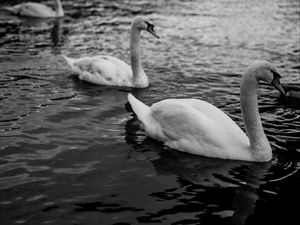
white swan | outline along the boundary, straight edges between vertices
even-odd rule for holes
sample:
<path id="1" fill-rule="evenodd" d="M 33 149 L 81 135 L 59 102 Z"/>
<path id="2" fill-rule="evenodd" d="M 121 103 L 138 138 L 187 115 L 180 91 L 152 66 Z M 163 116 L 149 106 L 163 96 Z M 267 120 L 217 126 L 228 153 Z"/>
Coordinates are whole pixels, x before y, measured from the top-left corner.
<path id="1" fill-rule="evenodd" d="M 136 17 L 133 21 L 131 26 L 130 43 L 130 49 L 131 67 L 126 63 L 114 57 L 110 56 L 106 56 L 102 55 L 90 57 L 85 57 L 77 59 L 72 59 L 68 57 L 63 56 L 66 60 L 72 71 L 79 74 L 79 79 L 96 84 L 102 85 L 123 86 L 131 87 L 144 88 L 149 86 L 149 81 L 142 67 L 140 55 L 140 34 L 142 30 L 145 30 L 154 36 L 154 37 L 159 38 L 154 29 L 154 25 L 148 20 L 140 17 Z"/>
<path id="2" fill-rule="evenodd" d="M 64 13 L 61 2 L 60 0 L 55 0 L 55 11 L 54 11 L 49 7 L 45 5 L 39 3 L 31 2 L 23 3 L 10 7 L 5 7 L 2 9 L 4 9 L 14 14 L 21 16 L 33 17 L 40 18 L 50 18 L 63 17 Z"/>
<path id="3" fill-rule="evenodd" d="M 272 157 L 272 151 L 263 129 L 258 110 L 257 89 L 258 82 L 261 80 L 271 84 L 284 93 L 284 91 L 279 81 L 280 76 L 275 66 L 268 62 L 264 61 L 260 61 L 253 64 L 244 74 L 240 91 L 240 98 L 243 118 L 248 137 L 233 120 L 222 111 L 214 106 L 204 101 L 193 99 L 169 99 L 158 102 L 149 107 L 129 94 L 128 98 L 133 110 L 143 125 L 147 135 L 163 142 L 168 146 L 175 149 L 186 152 L 211 157 L 239 160 L 252 161 L 269 161 Z"/>

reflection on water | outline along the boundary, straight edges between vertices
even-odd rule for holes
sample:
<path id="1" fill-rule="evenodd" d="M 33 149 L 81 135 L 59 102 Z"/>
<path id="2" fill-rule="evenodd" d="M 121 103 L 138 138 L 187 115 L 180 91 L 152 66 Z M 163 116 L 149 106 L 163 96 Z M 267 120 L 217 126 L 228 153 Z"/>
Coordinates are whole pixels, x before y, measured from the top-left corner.
<path id="1" fill-rule="evenodd" d="M 57 19 L 53 22 L 53 26 L 51 34 L 53 45 L 54 46 L 58 46 L 62 44 L 62 29 L 61 25 L 62 23 L 62 19 Z"/>
<path id="2" fill-rule="evenodd" d="M 262 180 L 266 177 L 269 168 L 271 167 L 271 163 L 265 163 L 259 164 L 257 163 L 250 166 L 247 176 L 244 183 L 237 189 L 236 194 L 234 200 L 234 206 L 235 210 L 232 219 L 235 224 L 245 224 L 247 218 L 253 213 L 254 215 L 255 207 L 259 199 L 259 195 L 258 191 L 261 185 L 267 181 Z"/>
<path id="3" fill-rule="evenodd" d="M 227 113 L 243 128 L 239 100 L 239 87 L 242 73 L 252 60 L 265 59 L 278 65 L 286 83 L 299 83 L 300 62 L 299 23 L 299 1 L 214 1 L 110 1 L 106 0 L 78 1 L 62 0 L 66 15 L 63 19 L 41 20 L 11 16 L 4 11 L 0 12 L 0 217 L 2 224 L 194 224 L 293 224 L 297 214 L 295 205 L 299 203 L 299 197 L 300 107 L 299 100 L 280 97 L 272 88 L 266 85 L 260 85 L 259 102 L 263 125 L 274 152 L 272 162 L 262 164 L 206 158 L 187 154 L 170 149 L 147 137 L 128 104 L 126 97 L 129 91 L 149 105 L 165 98 L 183 97 L 200 98 L 217 106 Z M 160 40 L 148 39 L 142 45 L 143 65 L 152 85 L 146 89 L 116 88 L 93 85 L 76 79 L 70 71 L 60 55 L 80 56 L 102 54 L 113 55 L 129 63 L 129 31 L 131 20 L 135 15 L 147 15 L 155 22 Z M 21 1 L 2 1 L 6 6 Z M 53 1 L 42 1 L 51 6 Z"/>

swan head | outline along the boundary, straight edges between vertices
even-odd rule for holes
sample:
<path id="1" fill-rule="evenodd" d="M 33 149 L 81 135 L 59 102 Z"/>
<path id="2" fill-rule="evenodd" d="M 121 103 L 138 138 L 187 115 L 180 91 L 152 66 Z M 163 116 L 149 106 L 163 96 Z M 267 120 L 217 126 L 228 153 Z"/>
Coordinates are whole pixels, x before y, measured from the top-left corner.
<path id="1" fill-rule="evenodd" d="M 248 70 L 251 74 L 255 74 L 256 79 L 259 81 L 261 81 L 260 80 L 272 85 L 273 86 L 282 94 L 284 95 L 286 94 L 284 89 L 280 83 L 280 80 L 281 76 L 276 66 L 271 63 L 267 61 L 257 61 L 251 65 Z"/>
<path id="2" fill-rule="evenodd" d="M 151 20 L 146 18 L 138 17 L 136 17 L 133 22 L 132 25 L 132 27 L 134 27 L 139 30 L 144 30 L 148 32 L 154 36 L 154 37 L 159 38 L 159 37 L 154 28 L 155 27 Z"/>

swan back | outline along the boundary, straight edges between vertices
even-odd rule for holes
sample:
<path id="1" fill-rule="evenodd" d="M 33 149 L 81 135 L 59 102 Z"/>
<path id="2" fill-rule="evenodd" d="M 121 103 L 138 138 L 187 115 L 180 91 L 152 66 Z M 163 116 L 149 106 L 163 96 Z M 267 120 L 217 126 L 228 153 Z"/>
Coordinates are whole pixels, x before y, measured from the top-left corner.
<path id="1" fill-rule="evenodd" d="M 83 57 L 78 59 L 74 59 L 63 55 L 62 56 L 66 61 L 71 70 L 75 73 L 79 75 L 79 79 L 84 80 L 91 83 L 102 85 L 127 86 L 132 86 L 132 74 L 130 66 L 124 62 L 114 57 L 110 56 L 100 56 L 102 55 L 91 57 Z"/>
<path id="2" fill-rule="evenodd" d="M 162 128 L 165 137 L 163 138 L 168 146 L 187 152 L 212 157 L 250 160 L 251 156 L 248 151 L 249 141 L 246 135 L 234 121 L 222 111 L 209 103 L 201 100 L 193 99 L 167 99 L 152 105 L 151 108 L 152 115 Z"/>
<path id="3" fill-rule="evenodd" d="M 56 11 L 54 11 L 49 7 L 43 4 L 32 2 L 23 3 L 10 7 L 5 7 L 4 9 L 14 14 L 21 16 L 34 17 L 41 18 L 45 18 L 60 17 L 64 16 L 64 13 L 60 0 L 55 0 L 56 7 Z"/>

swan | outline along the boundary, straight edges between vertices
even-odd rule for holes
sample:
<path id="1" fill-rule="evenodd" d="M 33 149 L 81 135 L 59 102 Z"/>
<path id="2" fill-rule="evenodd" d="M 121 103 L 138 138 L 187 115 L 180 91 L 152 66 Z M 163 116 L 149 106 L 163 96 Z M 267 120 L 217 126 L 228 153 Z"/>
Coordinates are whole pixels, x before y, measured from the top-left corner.
<path id="1" fill-rule="evenodd" d="M 149 20 L 141 17 L 136 17 L 133 21 L 131 25 L 130 40 L 130 51 L 131 67 L 126 63 L 122 61 L 117 58 L 110 56 L 102 55 L 89 57 L 85 57 L 77 59 L 73 59 L 63 55 L 68 64 L 73 72 L 79 74 L 79 79 L 84 80 L 91 83 L 102 85 L 123 86 L 131 87 L 144 88 L 149 86 L 149 81 L 144 71 L 141 63 L 140 50 L 140 34 L 143 29 L 153 35 L 154 37 L 159 38 L 159 37 L 155 31 L 153 23 Z"/>
<path id="2" fill-rule="evenodd" d="M 267 61 L 258 61 L 251 65 L 246 71 L 243 76 L 240 91 L 240 99 L 243 119 L 248 137 L 234 121 L 222 111 L 210 103 L 196 99 L 169 99 L 158 102 L 149 107 L 135 98 L 132 94 L 128 94 L 128 100 L 134 112 L 142 123 L 147 135 L 162 142 L 171 148 L 190 153 L 204 156 L 217 158 L 259 162 L 271 161 L 272 155 L 271 147 L 263 130 L 258 108 L 257 91 L 258 82 L 261 80 L 271 84 L 283 94 L 285 93 L 279 81 L 280 76 L 276 67 Z"/>
<path id="3" fill-rule="evenodd" d="M 287 84 L 282 84 L 283 89 L 285 90 L 286 94 L 285 96 L 288 97 L 298 99 L 300 99 L 300 84 L 298 83 L 285 83 Z"/>
<path id="4" fill-rule="evenodd" d="M 50 7 L 39 3 L 31 2 L 30 2 L 18 4 L 14 6 L 10 7 L 4 7 L 4 9 L 14 14 L 21 16 L 33 17 L 40 18 L 50 18 L 63 17 L 64 13 L 61 2 L 60 0 L 55 0 L 55 4 L 56 8 L 54 12 Z"/>

